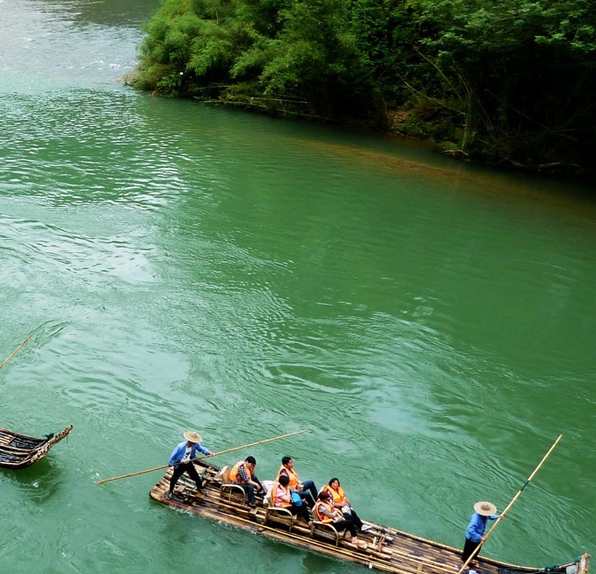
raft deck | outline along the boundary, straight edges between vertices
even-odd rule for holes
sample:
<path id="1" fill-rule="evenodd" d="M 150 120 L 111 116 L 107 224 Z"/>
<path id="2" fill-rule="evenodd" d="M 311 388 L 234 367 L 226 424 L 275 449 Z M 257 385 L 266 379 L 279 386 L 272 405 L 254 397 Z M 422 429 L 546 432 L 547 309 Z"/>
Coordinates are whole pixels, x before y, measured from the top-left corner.
<path id="1" fill-rule="evenodd" d="M 199 515 L 265 536 L 269 538 L 335 558 L 363 565 L 371 569 L 398 574 L 457 574 L 462 565 L 461 550 L 366 520 L 372 528 L 365 532 L 358 532 L 358 538 L 366 543 L 366 547 L 360 547 L 345 540 L 333 530 L 316 523 L 311 527 L 300 519 L 290 517 L 269 508 L 257 496 L 258 506 L 250 509 L 241 493 L 225 482 L 225 472 L 203 460 L 195 461 L 197 471 L 207 479 L 205 496 L 197 492 L 194 482 L 184 475 L 177 482 L 174 499 L 167 498 L 172 469 L 151 489 L 150 496 L 153 500 L 180 510 Z M 552 573 L 567 574 L 589 574 L 589 555 L 585 554 L 566 564 L 547 567 L 530 567 L 511 564 L 480 556 L 476 558 L 470 572 L 481 574 Z"/>

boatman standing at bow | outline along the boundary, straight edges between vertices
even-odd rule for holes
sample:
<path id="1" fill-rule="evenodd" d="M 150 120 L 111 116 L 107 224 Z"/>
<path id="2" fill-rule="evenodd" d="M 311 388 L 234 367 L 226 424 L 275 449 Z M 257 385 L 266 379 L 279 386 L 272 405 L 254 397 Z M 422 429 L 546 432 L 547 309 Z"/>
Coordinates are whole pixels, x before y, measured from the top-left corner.
<path id="1" fill-rule="evenodd" d="M 202 480 L 197 471 L 192 460 L 197 458 L 197 451 L 210 457 L 213 453 L 201 444 L 202 437 L 194 431 L 188 431 L 183 434 L 185 441 L 178 444 L 172 453 L 168 464 L 174 468 L 171 476 L 169 490 L 167 498 L 171 499 L 174 495 L 174 488 L 180 477 L 186 472 L 195 482 L 197 487 L 197 491 L 204 495 L 206 493 L 202 486 Z"/>
<path id="2" fill-rule="evenodd" d="M 477 557 L 480 551 L 479 548 L 485 539 L 484 534 L 486 527 L 487 520 L 496 520 L 501 517 L 497 513 L 497 508 L 494 504 L 484 501 L 479 501 L 474 506 L 474 512 L 471 517 L 466 532 L 466 536 L 464 548 L 462 554 L 462 560 L 465 564 L 478 547 L 478 552 L 474 555 Z"/>

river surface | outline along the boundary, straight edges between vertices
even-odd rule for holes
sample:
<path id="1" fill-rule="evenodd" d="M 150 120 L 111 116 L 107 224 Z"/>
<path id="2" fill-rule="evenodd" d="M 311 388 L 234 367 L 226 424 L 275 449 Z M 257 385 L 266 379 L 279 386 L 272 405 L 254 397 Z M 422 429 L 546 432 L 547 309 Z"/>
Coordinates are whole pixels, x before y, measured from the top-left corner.
<path id="1" fill-rule="evenodd" d="M 258 573 L 357 573 L 363 570 L 155 504 L 147 496 L 160 471 L 97 486 L 98 480 L 165 464 L 185 430 L 196 429 L 214 452 L 302 429 L 310 432 L 221 458 L 221 465 L 255 454 L 261 479 L 273 477 L 282 455 L 294 456 L 298 473 L 320 485 L 338 475 L 360 515 L 458 547 L 475 500 L 488 499 L 504 509 L 561 432 L 564 437 L 486 544 L 484 554 L 512 562 L 544 566 L 569 560 L 585 551 L 596 551 L 594 484 L 596 480 L 596 206 L 574 187 L 496 174 L 439 157 L 410 142 L 202 106 L 196 102 L 161 99 L 124 87 L 121 77 L 133 68 L 142 25 L 158 5 L 157 0 L 0 0 L 0 310 L 0 362 L 31 332 L 33 338 L 0 370 L 0 426 L 39 436 L 73 424 L 74 432 L 43 460 L 23 472 L 0 471 L 0 572 L 14 574 L 237 572 Z"/>

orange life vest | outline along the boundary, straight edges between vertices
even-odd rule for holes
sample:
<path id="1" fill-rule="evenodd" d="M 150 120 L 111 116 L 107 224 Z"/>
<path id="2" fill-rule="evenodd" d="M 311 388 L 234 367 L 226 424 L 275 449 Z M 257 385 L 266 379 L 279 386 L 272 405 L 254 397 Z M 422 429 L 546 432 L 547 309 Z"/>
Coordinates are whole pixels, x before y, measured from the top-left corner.
<path id="1" fill-rule="evenodd" d="M 250 470 L 244 465 L 245 461 L 240 461 L 236 463 L 230 472 L 229 478 L 231 482 L 236 483 L 240 483 L 240 478 L 238 470 L 239 470 L 240 466 L 244 466 L 244 470 L 248 477 L 249 481 L 252 480 L 252 474 Z"/>
<path id="2" fill-rule="evenodd" d="M 276 480 L 279 481 L 280 476 L 284 473 L 288 475 L 289 481 L 288 487 L 297 491 L 299 486 L 298 474 L 294 471 L 289 469 L 283 465 L 281 465 L 279 470 L 277 476 Z"/>
<path id="3" fill-rule="evenodd" d="M 276 481 L 273 486 L 270 497 L 272 498 L 273 505 L 276 507 L 288 507 L 292 506 L 291 500 L 289 501 L 282 497 L 289 497 L 290 491 L 289 487 L 285 488 L 280 484 Z M 279 492 L 281 489 L 282 493 Z"/>
<path id="4" fill-rule="evenodd" d="M 324 506 L 329 512 L 333 514 L 334 510 L 332 504 L 325 502 L 321 500 L 318 500 L 315 505 L 315 513 L 318 520 L 324 523 L 332 523 L 333 519 L 324 514 L 319 510 L 321 506 Z"/>
<path id="5" fill-rule="evenodd" d="M 340 485 L 336 491 L 328 485 L 323 488 L 323 490 L 329 493 L 333 497 L 333 501 L 336 506 L 342 506 L 346 504 L 346 499 L 345 492 Z"/>

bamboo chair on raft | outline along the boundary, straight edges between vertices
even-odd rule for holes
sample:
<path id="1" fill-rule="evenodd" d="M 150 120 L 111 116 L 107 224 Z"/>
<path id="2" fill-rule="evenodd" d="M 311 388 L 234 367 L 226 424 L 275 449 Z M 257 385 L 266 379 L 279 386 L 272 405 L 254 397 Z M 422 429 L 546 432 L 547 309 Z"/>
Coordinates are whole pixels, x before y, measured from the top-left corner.
<path id="1" fill-rule="evenodd" d="M 313 520 L 313 523 L 311 527 L 311 537 L 317 535 L 318 537 L 333 541 L 336 546 L 339 546 L 339 543 L 346 531 L 345 529 L 339 530 L 335 527 L 333 523 L 324 522 L 317 520 Z"/>
<path id="2" fill-rule="evenodd" d="M 234 483 L 230 482 L 230 469 L 228 466 L 224 466 L 221 470 L 218 475 L 221 479 L 220 493 L 220 497 L 225 500 L 242 504 L 247 504 L 248 498 L 244 489 L 240 486 Z"/>
<path id="3" fill-rule="evenodd" d="M 275 507 L 271 494 L 274 493 L 278 483 L 275 481 L 269 490 L 269 494 L 267 497 L 267 505 L 264 520 L 264 524 L 272 524 L 281 525 L 287 527 L 288 531 L 291 532 L 296 523 L 297 518 L 288 507 Z"/>

